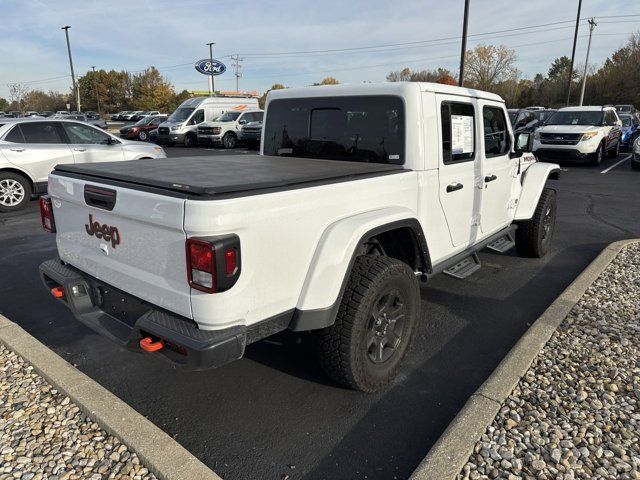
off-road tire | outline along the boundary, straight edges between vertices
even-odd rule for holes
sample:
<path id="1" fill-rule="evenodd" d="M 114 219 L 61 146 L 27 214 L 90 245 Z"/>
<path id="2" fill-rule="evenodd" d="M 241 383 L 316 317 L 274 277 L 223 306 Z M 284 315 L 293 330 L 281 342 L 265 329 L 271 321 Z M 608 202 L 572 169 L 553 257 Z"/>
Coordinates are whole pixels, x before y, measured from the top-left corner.
<path id="1" fill-rule="evenodd" d="M 516 247 L 519 254 L 524 257 L 537 258 L 541 258 L 547 253 L 553 237 L 553 233 L 555 229 L 556 211 L 556 195 L 554 190 L 545 188 L 542 193 L 534 214 L 533 218 L 527 221 L 519 222 L 516 232 Z"/>
<path id="2" fill-rule="evenodd" d="M 187 149 L 188 148 L 194 147 L 196 143 L 196 139 L 195 135 L 191 134 L 187 134 L 184 138 L 184 145 Z"/>
<path id="3" fill-rule="evenodd" d="M 226 132 L 228 133 L 225 133 L 222 139 L 222 146 L 226 149 L 232 149 L 236 147 L 237 142 L 237 138 L 235 134 L 231 132 Z"/>
<path id="4" fill-rule="evenodd" d="M 334 324 L 318 332 L 317 347 L 320 362 L 325 372 L 339 384 L 360 391 L 371 393 L 381 389 L 395 378 L 410 347 L 420 313 L 420 294 L 418 281 L 413 271 L 407 264 L 392 258 L 376 255 L 363 255 L 356 258 L 349 277 Z M 367 344 L 375 325 L 373 310 L 391 293 L 400 293 L 400 300 L 392 306 L 404 310 L 402 329 L 396 349 L 391 349 L 390 357 L 378 364 L 371 359 Z"/>
<path id="5" fill-rule="evenodd" d="M 32 193 L 32 188 L 28 179 L 23 176 L 13 172 L 2 171 L 4 172 L 0 172 L 0 212 L 11 212 L 19 210 L 26 207 L 26 206 L 30 200 Z M 9 198 L 1 196 L 4 192 L 3 185 L 9 187 L 10 185 L 13 192 L 18 184 L 22 189 L 22 198 L 19 202 L 9 206 Z"/>

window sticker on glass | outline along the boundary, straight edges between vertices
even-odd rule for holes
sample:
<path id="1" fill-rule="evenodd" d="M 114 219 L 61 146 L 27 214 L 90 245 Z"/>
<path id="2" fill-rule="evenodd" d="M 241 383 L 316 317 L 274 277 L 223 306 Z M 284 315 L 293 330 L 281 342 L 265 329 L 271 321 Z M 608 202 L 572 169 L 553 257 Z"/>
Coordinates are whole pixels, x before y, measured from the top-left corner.
<path id="1" fill-rule="evenodd" d="M 461 154 L 473 152 L 473 116 L 451 115 L 451 143 L 452 141 L 451 150 L 452 154 Z"/>

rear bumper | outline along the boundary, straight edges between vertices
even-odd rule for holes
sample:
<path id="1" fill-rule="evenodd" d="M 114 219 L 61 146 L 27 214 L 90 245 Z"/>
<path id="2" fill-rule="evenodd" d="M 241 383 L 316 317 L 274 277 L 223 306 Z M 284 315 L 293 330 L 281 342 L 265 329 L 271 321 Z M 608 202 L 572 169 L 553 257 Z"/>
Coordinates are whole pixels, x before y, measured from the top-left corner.
<path id="1" fill-rule="evenodd" d="M 58 300 L 67 306 L 78 320 L 98 333 L 131 350 L 141 352 L 140 339 L 147 337 L 163 340 L 165 347 L 149 354 L 164 358 L 177 367 L 189 370 L 202 370 L 223 365 L 243 356 L 247 340 L 247 329 L 243 326 L 236 326 L 220 330 L 200 330 L 195 323 L 191 320 L 161 309 L 106 284 L 66 264 L 55 258 L 42 263 L 39 268 L 41 280 L 48 290 L 62 285 L 64 293 Z"/>

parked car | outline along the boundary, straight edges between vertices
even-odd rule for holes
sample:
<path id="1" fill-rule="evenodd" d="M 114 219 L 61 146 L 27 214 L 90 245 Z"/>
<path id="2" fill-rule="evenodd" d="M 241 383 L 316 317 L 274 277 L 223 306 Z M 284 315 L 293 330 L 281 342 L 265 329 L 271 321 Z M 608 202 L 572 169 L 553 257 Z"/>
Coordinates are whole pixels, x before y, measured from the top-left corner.
<path id="1" fill-rule="evenodd" d="M 536 130 L 534 137 L 533 152 L 540 159 L 569 160 L 589 160 L 595 165 L 599 165 L 606 153 L 612 158 L 618 155 L 621 147 L 621 122 L 614 107 L 584 106 L 582 107 L 566 107 L 560 109 L 548 119 L 544 126 Z"/>
<path id="2" fill-rule="evenodd" d="M 197 126 L 204 122 L 212 122 L 227 111 L 240 112 L 245 110 L 258 108 L 258 99 L 254 97 L 238 96 L 215 96 L 211 97 L 196 97 L 185 100 L 168 118 L 166 122 L 160 125 L 158 131 L 158 144 L 183 144 L 187 147 L 195 146 L 197 140 Z"/>
<path id="3" fill-rule="evenodd" d="M 156 129 L 153 129 L 148 132 L 148 141 L 154 143 L 158 144 L 158 128 L 154 128 Z"/>
<path id="4" fill-rule="evenodd" d="M 541 110 L 545 110 L 546 108 L 542 106 L 530 106 L 525 108 L 528 110 L 535 111 Z"/>
<path id="5" fill-rule="evenodd" d="M 10 111 L 8 116 L 15 118 L 19 118 L 23 117 L 23 115 L 21 111 Z"/>
<path id="6" fill-rule="evenodd" d="M 24 117 L 41 117 L 41 115 L 36 111 L 27 111 L 26 113 L 25 111 Z"/>
<path id="7" fill-rule="evenodd" d="M 543 126 L 546 121 L 556 110 L 547 109 L 539 110 L 534 110 L 530 109 L 525 109 L 517 110 L 513 116 L 513 120 L 511 120 L 511 113 L 510 116 L 512 126 L 515 132 L 526 132 L 533 133 L 538 127 Z"/>
<path id="8" fill-rule="evenodd" d="M 41 200 L 42 224 L 56 235 L 58 255 L 40 265 L 42 284 L 83 323 L 119 344 L 170 361 L 178 368 L 199 370 L 219 366 L 243 356 L 247 344 L 283 330 L 315 331 L 321 365 L 341 385 L 368 392 L 380 390 L 397 376 L 422 318 L 419 282 L 441 272 L 462 280 L 481 267 L 476 252 L 486 247 L 502 252 L 516 246 L 521 256 L 542 257 L 550 250 L 556 215 L 555 191 L 544 184 L 559 171 L 558 165 L 539 163 L 521 149 L 528 144 L 529 134 L 512 135 L 503 100 L 495 94 L 447 85 L 414 82 L 348 85 L 272 90 L 267 98 L 262 155 L 173 158 L 115 164 L 58 165 L 49 177 L 49 196 Z M 110 292 L 96 297 L 92 292 Z"/>
<path id="9" fill-rule="evenodd" d="M 615 108 L 618 113 L 624 113 L 631 114 L 636 113 L 636 110 L 634 106 L 629 104 L 624 104 L 626 105 L 616 105 Z"/>
<path id="10" fill-rule="evenodd" d="M 160 123 L 165 122 L 168 116 L 149 116 L 142 119 L 133 125 L 127 126 L 120 129 L 120 138 L 135 139 L 142 141 L 146 141 L 149 140 L 149 131 L 157 129 Z"/>
<path id="11" fill-rule="evenodd" d="M 69 112 L 67 111 L 58 111 L 54 114 L 56 115 L 60 115 L 64 116 L 65 115 L 69 115 Z"/>
<path id="12" fill-rule="evenodd" d="M 122 119 L 125 121 L 132 121 L 134 118 L 135 117 L 143 112 L 144 111 L 133 111 L 129 113 L 122 116 Z"/>
<path id="13" fill-rule="evenodd" d="M 96 120 L 94 119 L 100 119 L 101 117 L 99 113 L 95 111 L 88 111 L 84 112 L 84 114 L 88 119 Z"/>
<path id="14" fill-rule="evenodd" d="M 636 113 L 632 114 L 619 114 L 620 120 L 622 121 L 622 125 L 621 148 L 625 150 L 631 150 L 636 139 L 640 134 L 640 115 Z"/>
<path id="15" fill-rule="evenodd" d="M 52 111 L 44 111 L 40 113 L 41 116 L 45 118 L 51 117 L 52 116 L 56 114 Z"/>
<path id="16" fill-rule="evenodd" d="M 136 121 L 138 121 L 142 119 L 151 116 L 155 116 L 160 115 L 162 114 L 158 111 L 144 111 L 132 117 L 131 120 Z"/>
<path id="17" fill-rule="evenodd" d="M 110 118 L 112 121 L 116 121 L 121 120 L 122 115 L 123 115 L 129 112 L 127 111 L 121 111 L 115 114 L 112 114 Z"/>
<path id="18" fill-rule="evenodd" d="M 251 122 L 262 121 L 264 113 L 262 110 L 250 110 L 246 111 L 228 111 L 223 114 L 212 122 L 204 122 L 197 126 L 197 138 L 198 144 L 211 145 L 220 145 L 227 149 L 235 148 L 239 138 L 242 127 Z"/>
<path id="19" fill-rule="evenodd" d="M 258 149 L 260 146 L 262 127 L 263 123 L 262 120 L 246 123 L 241 129 L 239 135 L 239 141 L 243 143 L 250 149 Z"/>
<path id="20" fill-rule="evenodd" d="M 146 158 L 158 158 L 167 156 L 161 147 L 119 139 L 113 135 L 86 123 L 64 119 L 33 119 L 25 118 L 8 122 L 0 126 L 0 211 L 5 212 L 17 210 L 25 207 L 32 195 L 45 193 L 47 185 L 47 177 L 56 164 L 78 164 L 88 162 L 108 162 Z"/>

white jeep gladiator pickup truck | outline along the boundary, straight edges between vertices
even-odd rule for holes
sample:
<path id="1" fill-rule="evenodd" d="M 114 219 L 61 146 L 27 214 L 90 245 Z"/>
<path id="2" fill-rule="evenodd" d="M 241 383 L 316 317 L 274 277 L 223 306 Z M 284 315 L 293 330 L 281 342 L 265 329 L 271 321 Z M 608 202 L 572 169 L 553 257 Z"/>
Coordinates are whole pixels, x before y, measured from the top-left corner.
<path id="1" fill-rule="evenodd" d="M 513 137 L 504 102 L 499 96 L 475 90 L 430 83 L 389 83 L 317 87 L 272 91 L 268 95 L 260 155 L 202 157 L 78 165 L 58 165 L 49 178 L 49 196 L 40 199 L 43 228 L 55 232 L 59 257 L 41 264 L 42 283 L 85 324 L 122 345 L 168 359 L 176 365 L 192 369 L 216 367 L 243 356 L 246 345 L 283 330 L 316 331 L 320 360 L 327 373 L 342 385 L 368 392 L 376 391 L 395 378 L 421 317 L 419 282 L 441 272 L 462 279 L 481 267 L 476 251 L 486 247 L 502 252 L 515 245 L 523 256 L 540 257 L 549 249 L 556 215 L 555 190 L 545 187 L 549 177 L 557 177 L 558 165 L 537 162 L 528 152 L 528 133 Z"/>

